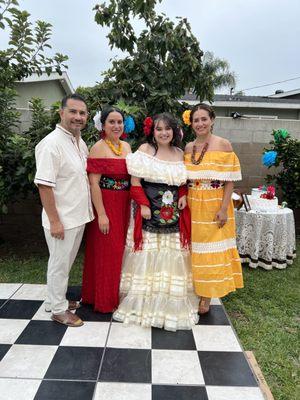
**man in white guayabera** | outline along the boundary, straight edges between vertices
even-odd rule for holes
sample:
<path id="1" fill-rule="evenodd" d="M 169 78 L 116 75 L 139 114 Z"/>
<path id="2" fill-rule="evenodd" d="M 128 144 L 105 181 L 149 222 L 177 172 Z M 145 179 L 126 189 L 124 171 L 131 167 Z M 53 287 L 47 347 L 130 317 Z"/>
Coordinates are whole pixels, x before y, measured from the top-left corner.
<path id="1" fill-rule="evenodd" d="M 34 182 L 38 187 L 43 208 L 42 215 L 42 223 L 49 252 L 47 276 L 47 298 L 45 303 L 46 311 L 52 311 L 52 320 L 74 328 L 83 325 L 83 321 L 75 314 L 70 311 L 79 308 L 79 302 L 66 300 L 66 295 L 70 270 L 77 254 L 83 235 L 85 224 L 93 219 L 93 214 L 88 177 L 86 171 L 86 160 L 88 153 L 87 147 L 81 136 L 81 130 L 85 127 L 88 115 L 86 103 L 80 95 L 72 94 L 62 99 L 60 114 L 60 123 L 56 125 L 56 129 L 37 144 L 35 151 L 37 169 Z"/>

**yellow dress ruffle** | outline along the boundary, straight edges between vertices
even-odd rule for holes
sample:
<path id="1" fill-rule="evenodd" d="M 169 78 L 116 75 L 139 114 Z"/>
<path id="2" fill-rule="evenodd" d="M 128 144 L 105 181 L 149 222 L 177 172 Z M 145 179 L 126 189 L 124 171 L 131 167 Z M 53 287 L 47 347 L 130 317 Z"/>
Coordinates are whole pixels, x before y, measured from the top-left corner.
<path id="1" fill-rule="evenodd" d="M 222 297 L 231 292 L 243 287 L 242 268 L 236 246 L 234 210 L 232 201 L 228 208 L 228 222 L 220 229 L 214 219 L 221 206 L 224 192 L 224 186 L 209 182 L 218 180 L 222 183 L 241 179 L 240 165 L 237 157 L 233 152 L 207 151 L 199 165 L 191 164 L 191 154 L 185 154 L 185 162 L 189 180 L 188 203 L 191 211 L 192 225 L 192 269 L 194 285 L 197 295 L 207 297 Z"/>

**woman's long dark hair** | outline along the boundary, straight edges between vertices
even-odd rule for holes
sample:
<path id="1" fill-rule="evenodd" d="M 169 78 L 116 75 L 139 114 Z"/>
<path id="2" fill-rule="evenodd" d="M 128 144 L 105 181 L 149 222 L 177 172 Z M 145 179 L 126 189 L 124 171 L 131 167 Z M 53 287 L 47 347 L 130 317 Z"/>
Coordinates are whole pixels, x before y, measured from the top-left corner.
<path id="1" fill-rule="evenodd" d="M 181 141 L 180 128 L 176 120 L 173 116 L 172 114 L 165 112 L 163 113 L 157 114 L 152 118 L 153 120 L 153 125 L 152 125 L 150 134 L 146 137 L 146 142 L 150 144 L 155 149 L 155 153 L 154 156 L 156 154 L 158 150 L 158 146 L 154 137 L 154 128 L 157 126 L 158 122 L 162 121 L 173 130 L 173 137 L 171 142 L 170 143 L 171 146 L 179 147 L 180 149 L 181 145 Z"/>

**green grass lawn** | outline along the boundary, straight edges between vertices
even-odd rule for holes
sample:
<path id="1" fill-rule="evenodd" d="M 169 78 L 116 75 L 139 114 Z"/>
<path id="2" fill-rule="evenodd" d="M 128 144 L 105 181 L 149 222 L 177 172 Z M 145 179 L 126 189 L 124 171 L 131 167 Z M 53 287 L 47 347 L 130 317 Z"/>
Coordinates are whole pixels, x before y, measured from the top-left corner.
<path id="1" fill-rule="evenodd" d="M 297 382 L 299 385 L 299 372 L 300 368 L 299 351 L 299 327 L 300 317 L 299 313 L 300 281 L 300 256 L 293 265 L 284 270 L 278 270 L 266 271 L 260 268 L 251 270 L 248 266 L 243 267 L 244 274 L 245 288 L 238 291 L 222 299 L 244 349 L 253 351 L 275 399 L 276 400 L 300 400 L 300 394 L 297 390 Z M 7 253 L 4 257 L 0 258 L 0 282 L 41 283 L 45 283 L 47 256 L 37 254 L 32 256 L 27 255 Z M 80 284 L 82 271 L 82 253 L 80 253 L 72 270 L 70 278 L 70 285 Z M 300 243 L 298 249 L 298 255 L 300 250 Z"/>

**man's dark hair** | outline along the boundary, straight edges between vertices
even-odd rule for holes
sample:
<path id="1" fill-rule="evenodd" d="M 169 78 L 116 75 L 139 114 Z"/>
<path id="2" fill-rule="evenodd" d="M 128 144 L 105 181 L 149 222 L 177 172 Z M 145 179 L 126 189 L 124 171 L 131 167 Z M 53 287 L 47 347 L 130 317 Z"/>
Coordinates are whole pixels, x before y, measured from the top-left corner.
<path id="1" fill-rule="evenodd" d="M 69 99 L 81 101 L 87 106 L 87 104 L 84 98 L 80 95 L 76 93 L 72 93 L 74 94 L 66 95 L 61 101 L 61 107 L 62 109 L 66 107 L 67 103 L 67 102 Z"/>

